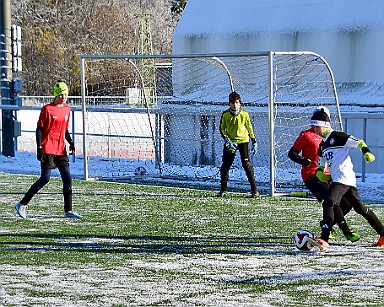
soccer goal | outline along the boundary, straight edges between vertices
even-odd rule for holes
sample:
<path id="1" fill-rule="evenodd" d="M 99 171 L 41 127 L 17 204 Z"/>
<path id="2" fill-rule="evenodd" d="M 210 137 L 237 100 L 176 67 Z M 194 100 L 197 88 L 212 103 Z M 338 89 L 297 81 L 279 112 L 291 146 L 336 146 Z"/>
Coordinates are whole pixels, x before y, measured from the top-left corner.
<path id="1" fill-rule="evenodd" d="M 315 107 L 321 105 L 327 106 L 331 111 L 333 128 L 342 129 L 342 125 L 334 81 L 330 67 L 320 55 L 310 52 L 274 52 L 230 54 L 168 55 L 82 55 L 80 60 L 82 94 L 84 173 L 85 179 L 97 178 L 118 180 L 163 181 L 187 186 L 201 184 L 219 187 L 221 161 L 223 142 L 219 130 L 221 113 L 228 108 L 228 94 L 234 90 L 242 96 L 242 106 L 250 114 L 258 143 L 258 152 L 252 159 L 258 185 L 274 195 L 302 187 L 299 166 L 289 160 L 287 153 L 300 131 L 309 127 L 309 120 Z M 248 186 L 247 180 L 238 155 L 230 172 L 229 189 Z"/>

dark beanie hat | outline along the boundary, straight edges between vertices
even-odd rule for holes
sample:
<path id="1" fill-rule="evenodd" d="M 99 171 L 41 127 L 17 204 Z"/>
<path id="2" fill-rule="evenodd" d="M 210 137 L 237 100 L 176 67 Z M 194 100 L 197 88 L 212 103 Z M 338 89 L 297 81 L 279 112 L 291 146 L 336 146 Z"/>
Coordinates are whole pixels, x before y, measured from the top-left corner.
<path id="1" fill-rule="evenodd" d="M 231 93 L 230 92 L 229 99 L 230 102 L 235 100 L 238 99 L 241 101 L 241 99 L 240 95 L 236 92 L 235 91 Z"/>
<path id="2" fill-rule="evenodd" d="M 322 127 L 331 128 L 331 125 L 329 115 L 328 116 L 329 111 L 324 108 L 319 108 L 317 109 L 316 109 L 311 118 L 310 123 L 311 126 L 315 126 Z"/>

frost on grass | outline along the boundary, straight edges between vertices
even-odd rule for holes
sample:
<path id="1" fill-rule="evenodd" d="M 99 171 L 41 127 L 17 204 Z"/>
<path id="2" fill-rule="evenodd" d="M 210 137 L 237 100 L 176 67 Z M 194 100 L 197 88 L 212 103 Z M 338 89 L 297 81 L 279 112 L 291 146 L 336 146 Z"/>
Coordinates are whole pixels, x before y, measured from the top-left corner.
<path id="1" fill-rule="evenodd" d="M 363 237 L 356 243 L 349 243 L 338 230 L 328 253 L 301 253 L 293 247 L 292 234 L 299 229 L 319 230 L 320 205 L 315 201 L 262 197 L 255 200 L 238 193 L 229 193 L 228 197 L 219 200 L 206 191 L 192 191 L 184 189 L 80 182 L 76 184 L 76 209 L 85 216 L 82 220 L 70 220 L 62 218 L 62 200 L 59 194 L 36 195 L 29 211 L 30 218 L 24 221 L 18 217 L 13 206 L 19 195 L 4 195 L 0 202 L 3 218 L 0 223 L 0 305 L 109 306 L 149 306 L 153 305 L 184 306 L 339 306 L 348 304 L 380 306 L 384 284 L 383 249 L 369 247 L 379 238 L 363 219 L 352 212 L 347 216 L 351 226 Z M 17 181 L 24 189 L 33 181 L 29 177 L 2 176 L 4 182 Z M 53 179 L 46 192 L 60 190 L 60 182 Z M 382 218 L 384 207 L 378 203 L 373 210 Z M 7 185 L 0 186 L 0 191 L 7 191 Z M 93 195 L 95 191 L 104 195 Z M 182 196 L 177 198 L 168 194 Z"/>

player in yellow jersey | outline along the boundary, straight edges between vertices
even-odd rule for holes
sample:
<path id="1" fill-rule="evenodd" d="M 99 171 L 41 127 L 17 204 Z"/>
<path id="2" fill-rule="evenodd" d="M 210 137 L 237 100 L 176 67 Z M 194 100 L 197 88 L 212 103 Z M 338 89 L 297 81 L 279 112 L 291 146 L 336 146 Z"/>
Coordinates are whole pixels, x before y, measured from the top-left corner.
<path id="1" fill-rule="evenodd" d="M 250 160 L 249 140 L 251 139 L 252 145 L 251 150 L 253 155 L 257 153 L 257 142 L 253 130 L 249 115 L 245 110 L 241 108 L 241 98 L 239 94 L 233 91 L 229 96 L 229 109 L 222 113 L 220 124 L 220 132 L 224 140 L 222 163 L 220 170 L 221 180 L 221 188 L 217 196 L 224 196 L 227 190 L 227 185 L 229 177 L 229 171 L 234 161 L 237 149 L 239 151 L 241 158 L 242 166 L 245 171 L 251 187 L 251 197 L 255 198 L 259 196 L 259 192 L 257 190 L 253 166 Z"/>

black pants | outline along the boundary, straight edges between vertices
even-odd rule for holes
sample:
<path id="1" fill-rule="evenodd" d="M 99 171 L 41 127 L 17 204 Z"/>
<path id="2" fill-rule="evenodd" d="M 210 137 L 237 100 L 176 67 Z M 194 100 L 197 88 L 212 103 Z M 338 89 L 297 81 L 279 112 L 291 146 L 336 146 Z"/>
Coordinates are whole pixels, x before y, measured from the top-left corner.
<path id="1" fill-rule="evenodd" d="M 249 143 L 241 143 L 237 145 L 237 150 L 239 151 L 243 168 L 245 172 L 251 187 L 251 191 L 257 191 L 257 189 L 254 172 L 253 166 L 250 160 Z M 229 171 L 235 159 L 236 151 L 233 153 L 231 152 L 224 146 L 223 150 L 222 163 L 220 170 L 221 180 L 221 191 L 227 191 L 227 185 L 229 177 Z"/>
<path id="2" fill-rule="evenodd" d="M 308 177 L 305 183 L 306 186 L 319 202 L 322 202 L 325 198 L 327 194 L 331 184 L 327 182 L 321 182 L 315 175 L 311 175 L 313 176 Z M 339 224 L 343 221 L 345 221 L 344 215 L 350 212 L 352 208 L 352 206 L 346 197 L 343 196 L 339 204 L 334 204 L 334 223 Z M 339 207 L 340 209 L 336 208 Z"/>
<path id="3" fill-rule="evenodd" d="M 20 202 L 21 204 L 26 205 L 29 203 L 33 196 L 37 194 L 50 180 L 52 168 L 53 169 L 57 167 L 61 176 L 63 184 L 64 208 L 65 212 L 72 211 L 72 178 L 70 172 L 69 161 L 67 156 L 50 156 L 44 160 L 41 164 L 41 173 L 40 177 L 29 189 L 23 198 Z"/>
<path id="4" fill-rule="evenodd" d="M 321 237 L 327 241 L 329 238 L 329 234 L 331 229 L 334 222 L 334 213 L 333 206 L 340 204 L 341 199 L 344 198 L 350 203 L 353 208 L 355 212 L 363 216 L 368 222 L 371 226 L 380 236 L 384 236 L 384 226 L 377 217 L 374 212 L 367 208 L 361 201 L 360 196 L 356 187 L 348 186 L 334 181 L 328 191 L 323 203 L 323 213 L 324 225 L 322 229 L 322 233 Z"/>

